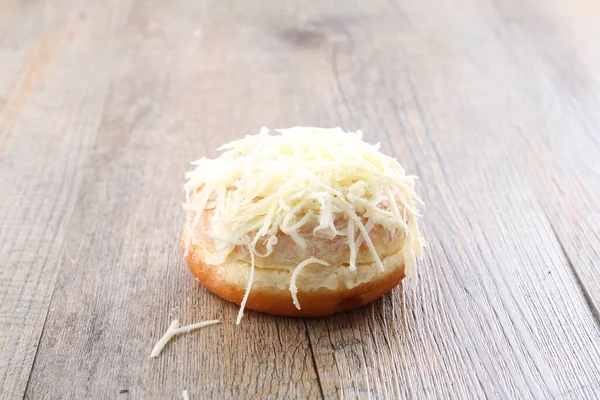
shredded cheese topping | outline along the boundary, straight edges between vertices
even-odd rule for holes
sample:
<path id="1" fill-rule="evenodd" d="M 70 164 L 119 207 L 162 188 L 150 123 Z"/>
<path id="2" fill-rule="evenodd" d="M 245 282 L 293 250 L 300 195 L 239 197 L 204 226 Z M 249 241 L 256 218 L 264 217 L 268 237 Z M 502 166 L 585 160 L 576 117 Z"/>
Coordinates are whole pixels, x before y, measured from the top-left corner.
<path id="1" fill-rule="evenodd" d="M 291 277 L 290 286 L 290 291 L 293 299 L 293 303 L 299 311 L 301 308 L 297 295 L 298 290 L 296 285 L 296 281 L 299 274 L 302 269 L 306 266 L 310 264 L 315 263 L 327 266 L 330 264 L 315 257 L 312 257 L 300 263 L 294 270 Z"/>
<path id="2" fill-rule="evenodd" d="M 290 129 L 274 130 L 278 134 L 270 135 L 267 128 L 262 128 L 258 135 L 251 135 L 218 148 L 224 152 L 216 159 L 204 158 L 192 163 L 197 167 L 186 174 L 188 181 L 185 186 L 186 200 L 182 207 L 191 215 L 191 232 L 185 244 L 186 256 L 192 245 L 199 245 L 196 229 L 211 210 L 209 229 L 201 232 L 213 240 L 216 245 L 207 262 L 216 265 L 223 263 L 236 247 L 247 247 L 252 259 L 251 271 L 238 319 L 239 324 L 251 287 L 254 274 L 254 257 L 267 257 L 277 248 L 277 233 L 286 233 L 300 248 L 306 248 L 306 229 L 312 229 L 312 234 L 330 238 L 343 235 L 348 241 L 350 270 L 357 270 L 356 261 L 360 246 L 364 243 L 372 254 L 373 259 L 379 268 L 385 268 L 369 234 L 376 224 L 390 230 L 400 230 L 406 236 L 402 248 L 405 261 L 405 275 L 416 282 L 416 256 L 421 254 L 422 248 L 417 222 L 417 204 L 421 202 L 414 190 L 416 177 L 407 175 L 401 165 L 394 159 L 379 152 L 379 144 L 372 145 L 363 141 L 361 131 L 345 133 L 339 128 L 332 129 L 295 127 Z M 296 279 L 302 268 L 311 263 L 328 264 L 312 256 L 298 265 L 292 275 L 289 289 L 296 307 L 300 309 L 297 294 Z M 344 227 L 335 224 L 341 220 L 347 221 Z"/>
<path id="3" fill-rule="evenodd" d="M 186 333 L 196 329 L 215 324 L 220 323 L 220 320 L 210 320 L 181 327 L 179 320 L 173 320 L 169 327 L 161 339 L 157 343 L 153 349 L 150 356 L 151 358 L 158 357 L 165 346 L 173 337 L 179 334 Z"/>
<path id="4" fill-rule="evenodd" d="M 249 296 L 254 277 L 255 263 L 255 257 L 254 252 L 250 251 L 251 263 L 250 277 L 249 277 L 246 290 L 237 316 L 236 324 L 239 325 L 243 316 L 243 312 L 245 308 L 246 303 Z"/>

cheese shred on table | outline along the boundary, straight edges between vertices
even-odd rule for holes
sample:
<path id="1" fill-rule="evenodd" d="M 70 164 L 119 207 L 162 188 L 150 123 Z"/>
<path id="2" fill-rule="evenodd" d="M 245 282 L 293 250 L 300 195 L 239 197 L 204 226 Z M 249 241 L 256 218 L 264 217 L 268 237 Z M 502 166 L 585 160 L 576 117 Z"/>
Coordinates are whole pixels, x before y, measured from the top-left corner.
<path id="1" fill-rule="evenodd" d="M 193 330 L 207 326 L 219 323 L 221 322 L 218 320 L 210 320 L 181 327 L 179 320 L 173 320 L 169 327 L 161 339 L 157 343 L 153 349 L 150 356 L 151 358 L 158 357 L 166 344 L 175 336 L 182 333 L 187 333 Z"/>
<path id="2" fill-rule="evenodd" d="M 237 323 L 241 320 L 254 275 L 254 256 L 267 257 L 276 248 L 278 231 L 286 234 L 301 248 L 308 246 L 301 233 L 306 224 L 316 219 L 318 223 L 311 233 L 327 237 L 346 236 L 350 250 L 349 269 L 355 271 L 358 249 L 364 243 L 372 254 L 376 265 L 382 270 L 384 266 L 369 235 L 375 224 L 390 229 L 400 229 L 406 235 L 402 250 L 405 261 L 405 273 L 414 283 L 416 279 L 416 255 L 420 255 L 422 247 L 417 224 L 417 205 L 421 202 L 414 190 L 416 177 L 407 175 L 401 165 L 394 159 L 379 152 L 379 144 L 373 145 L 363 141 L 361 131 L 347 133 L 338 128 L 331 129 L 295 127 L 288 129 L 275 130 L 276 135 L 270 135 L 268 128 L 262 128 L 258 135 L 251 135 L 218 148 L 224 152 L 216 159 L 204 158 L 192 163 L 197 167 L 186 174 L 186 201 L 182 206 L 192 214 L 191 231 L 185 243 L 186 257 L 193 245 L 199 244 L 196 231 L 206 212 L 211 211 L 210 228 L 203 233 L 216 242 L 216 248 L 207 262 L 214 265 L 222 264 L 237 246 L 246 247 L 253 258 L 250 275 Z M 292 274 L 289 288 L 296 307 L 301 309 L 297 297 L 296 279 L 301 269 L 311 263 L 327 264 L 312 257 L 298 265 Z M 343 229 L 334 223 L 342 219 L 349 221 Z"/>

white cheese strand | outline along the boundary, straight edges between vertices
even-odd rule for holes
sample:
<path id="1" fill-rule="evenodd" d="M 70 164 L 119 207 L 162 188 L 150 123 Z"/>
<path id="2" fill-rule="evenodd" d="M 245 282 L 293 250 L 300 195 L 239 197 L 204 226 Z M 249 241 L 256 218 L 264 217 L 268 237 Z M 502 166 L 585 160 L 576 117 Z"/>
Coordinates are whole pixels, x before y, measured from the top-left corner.
<path id="1" fill-rule="evenodd" d="M 180 327 L 180 324 L 178 320 L 173 320 L 169 327 L 161 339 L 157 343 L 153 349 L 150 356 L 152 358 L 157 357 L 160 353 L 164 347 L 175 334 L 174 330 Z"/>
<path id="2" fill-rule="evenodd" d="M 356 270 L 356 259 L 358 250 L 356 246 L 356 243 L 354 239 L 355 230 L 354 225 L 354 221 L 349 219 L 347 228 L 348 238 L 348 244 L 350 249 L 349 268 L 352 271 Z"/>
<path id="3" fill-rule="evenodd" d="M 220 323 L 220 320 L 213 320 L 205 321 L 183 327 L 181 327 L 179 320 L 173 320 L 169 327 L 161 339 L 157 343 L 153 349 L 150 356 L 151 358 L 158 357 L 165 346 L 174 336 L 178 334 L 190 332 L 192 330 L 207 326 L 214 324 Z"/>
<path id="4" fill-rule="evenodd" d="M 241 304 L 238 313 L 236 324 L 239 325 L 244 314 L 245 306 L 249 296 L 252 284 L 254 279 L 255 265 L 255 258 L 254 253 L 250 247 L 247 248 L 250 253 L 251 261 L 251 265 L 249 278 L 247 284 L 246 290 Z"/>
<path id="5" fill-rule="evenodd" d="M 330 264 L 326 262 L 315 257 L 312 257 L 300 263 L 294 270 L 291 277 L 289 289 L 291 293 L 294 305 L 300 311 L 301 307 L 297 297 L 298 289 L 296 283 L 297 278 L 302 269 L 308 265 L 315 263 L 320 264 L 325 266 L 329 266 Z"/>
<path id="6" fill-rule="evenodd" d="M 189 325 L 175 329 L 173 332 L 175 335 L 184 333 L 188 333 L 193 330 L 207 326 L 215 324 L 220 323 L 220 320 L 207 320 L 209 321 L 205 321 Z"/>
<path id="7" fill-rule="evenodd" d="M 348 204 L 344 200 L 340 199 L 338 205 L 345 211 L 346 211 L 348 216 L 356 223 L 358 228 L 361 232 L 363 239 L 372 253 L 375 259 L 377 265 L 382 272 L 385 268 L 369 235 L 369 232 L 358 216 L 354 213 Z"/>
<path id="8" fill-rule="evenodd" d="M 196 234 L 197 226 L 202 216 L 209 198 L 212 192 L 208 190 L 203 190 L 203 195 L 198 203 L 195 209 L 196 214 L 192 222 L 190 235 L 192 241 L 197 241 Z"/>

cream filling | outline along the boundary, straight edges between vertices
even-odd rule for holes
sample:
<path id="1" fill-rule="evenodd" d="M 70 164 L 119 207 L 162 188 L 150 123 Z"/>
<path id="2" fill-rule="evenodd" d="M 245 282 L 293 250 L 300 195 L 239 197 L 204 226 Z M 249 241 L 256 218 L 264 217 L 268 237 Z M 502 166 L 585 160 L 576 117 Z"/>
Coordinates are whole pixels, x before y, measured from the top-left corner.
<path id="1" fill-rule="evenodd" d="M 382 278 L 398 268 L 404 268 L 404 254 L 402 250 L 382 259 L 383 270 L 377 267 L 375 262 L 358 264 L 356 270 L 351 270 L 346 266 L 339 265 L 335 266 L 326 266 L 315 264 L 307 265 L 301 272 L 296 281 L 296 285 L 300 291 L 312 291 L 323 288 L 331 290 L 344 290 L 351 289 L 365 283 Z M 295 267 L 263 268 L 256 264 L 253 279 L 252 290 L 263 289 L 289 291 L 291 277 Z M 232 260 L 212 268 L 218 268 L 218 275 L 223 279 L 240 288 L 245 288 L 250 277 L 251 268 L 249 263 L 239 260 Z"/>

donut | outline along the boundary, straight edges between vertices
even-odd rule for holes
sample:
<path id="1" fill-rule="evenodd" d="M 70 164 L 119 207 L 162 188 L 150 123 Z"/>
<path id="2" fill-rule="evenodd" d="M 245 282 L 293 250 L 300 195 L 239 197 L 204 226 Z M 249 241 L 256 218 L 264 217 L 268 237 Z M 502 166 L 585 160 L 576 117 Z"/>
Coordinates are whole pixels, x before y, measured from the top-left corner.
<path id="1" fill-rule="evenodd" d="M 423 251 L 418 225 L 420 199 L 415 192 L 415 177 L 407 174 L 397 160 L 381 153 L 379 147 L 363 141 L 361 131 L 345 132 L 338 128 L 295 127 L 275 130 L 273 135 L 265 127 L 256 135 L 249 135 L 220 147 L 221 155 L 215 158 L 202 158 L 194 162 L 195 168 L 186 174 L 184 211 L 186 215 L 181 244 L 189 269 L 202 286 L 218 296 L 240 306 L 237 323 L 241 321 L 245 309 L 281 316 L 300 317 L 318 317 L 352 309 L 374 301 L 397 286 L 407 277 L 415 284 L 417 276 L 417 258 Z"/>

